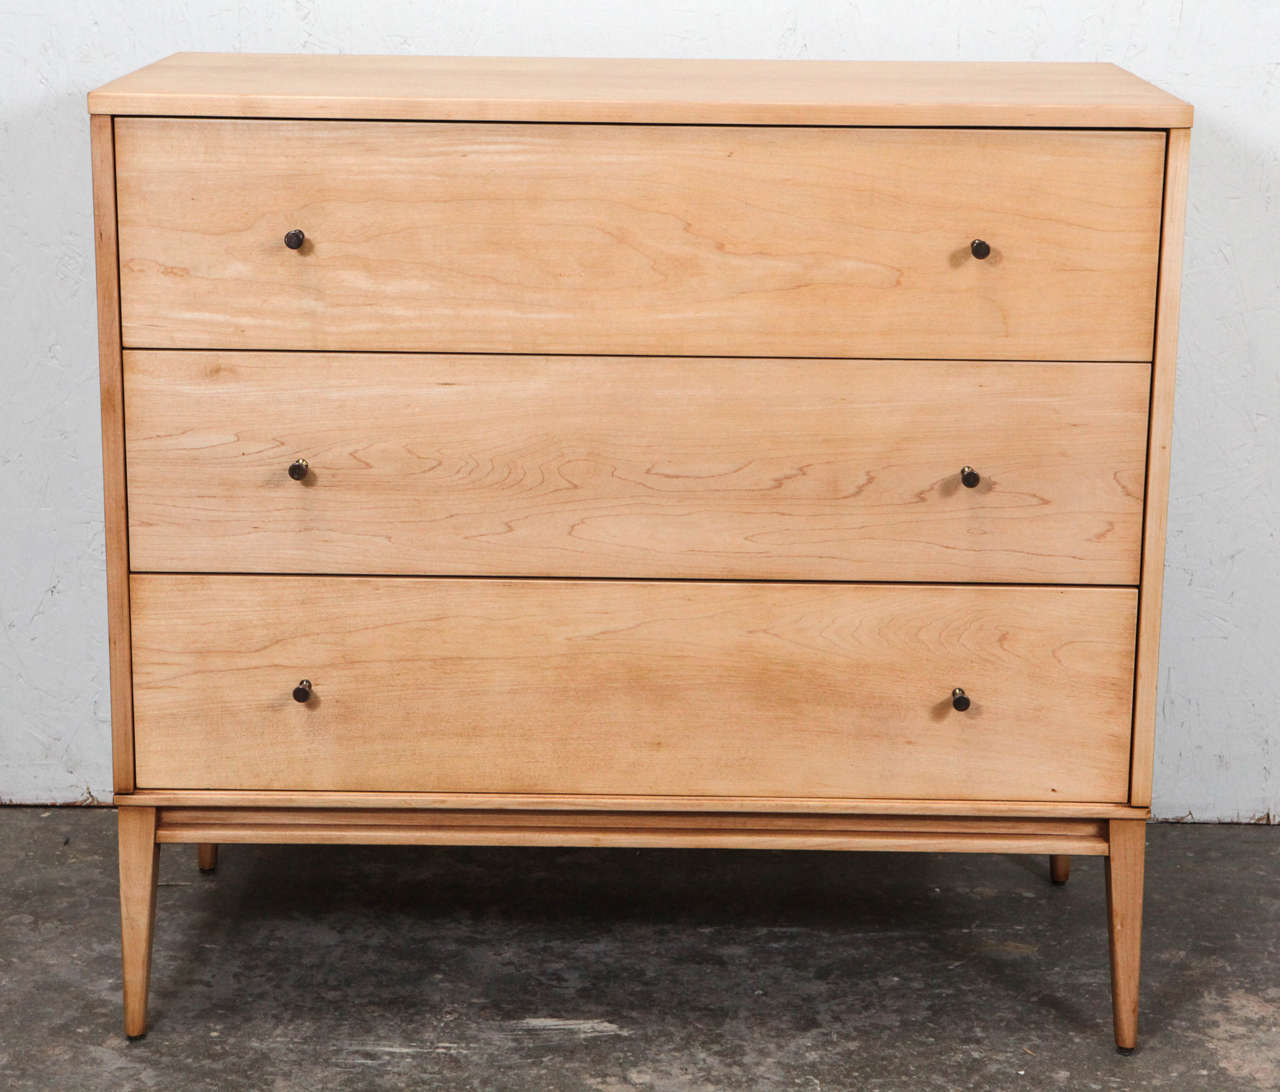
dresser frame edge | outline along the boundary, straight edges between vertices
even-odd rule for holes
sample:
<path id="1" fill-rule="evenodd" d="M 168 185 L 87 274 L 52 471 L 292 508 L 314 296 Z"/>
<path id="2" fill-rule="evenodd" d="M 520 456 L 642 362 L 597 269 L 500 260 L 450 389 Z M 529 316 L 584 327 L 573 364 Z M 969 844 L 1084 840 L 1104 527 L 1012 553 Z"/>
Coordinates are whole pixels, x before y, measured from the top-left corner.
<path id="1" fill-rule="evenodd" d="M 91 115 L 90 124 L 98 331 L 102 456 L 104 487 L 104 536 L 106 568 L 109 676 L 112 737 L 113 788 L 116 794 L 129 794 L 135 789 L 127 500 L 125 455 L 124 404 L 114 139 L 114 118 L 108 115 Z"/>
<path id="2" fill-rule="evenodd" d="M 1149 809 L 1108 802 L 1056 802 L 1034 801 L 728 797 L 436 792 L 372 792 L 190 789 L 141 789 L 116 802 L 123 806 L 174 808 L 261 810 L 338 810 L 430 812 L 471 811 L 499 814 L 572 812 L 620 815 L 652 814 L 763 815 L 782 816 L 793 815 L 842 817 L 865 816 L 928 818 L 975 818 L 997 820 L 1116 820 L 1149 818 Z"/>
<path id="3" fill-rule="evenodd" d="M 1189 159 L 1190 128 L 1172 128 L 1167 133 L 1166 155 L 1148 439 L 1148 450 L 1135 666 L 1129 803 L 1135 807 L 1151 806 L 1156 724 L 1159 653 L 1176 368 Z"/>
<path id="4" fill-rule="evenodd" d="M 1109 822 L 1095 819 L 1001 819 L 892 816 L 840 816 L 735 814 L 534 812 L 424 809 L 373 810 L 301 808 L 260 809 L 159 807 L 156 843 L 211 844 L 343 844 L 760 849 L 1020 853 L 1106 856 Z"/>

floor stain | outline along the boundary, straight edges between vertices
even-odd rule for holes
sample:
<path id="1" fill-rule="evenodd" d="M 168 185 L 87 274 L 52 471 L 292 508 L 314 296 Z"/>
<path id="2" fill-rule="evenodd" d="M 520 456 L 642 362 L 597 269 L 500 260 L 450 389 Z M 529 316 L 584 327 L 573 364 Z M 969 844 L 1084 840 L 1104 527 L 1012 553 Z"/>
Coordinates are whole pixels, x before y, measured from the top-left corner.
<path id="1" fill-rule="evenodd" d="M 1280 1088 L 1280 986 L 1259 994 L 1237 989 L 1223 993 L 1211 992 L 1204 999 L 1203 1005 L 1208 1042 L 1223 1070 L 1235 1078 L 1253 1083 L 1258 1089 L 1270 1092 Z"/>

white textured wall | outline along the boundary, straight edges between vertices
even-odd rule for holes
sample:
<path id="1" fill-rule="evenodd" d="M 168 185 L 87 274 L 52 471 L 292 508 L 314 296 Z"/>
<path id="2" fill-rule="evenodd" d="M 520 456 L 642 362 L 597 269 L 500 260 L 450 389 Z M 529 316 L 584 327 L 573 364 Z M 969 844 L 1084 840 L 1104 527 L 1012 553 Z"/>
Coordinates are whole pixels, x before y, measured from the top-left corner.
<path id="1" fill-rule="evenodd" d="M 1280 108 L 1280 5 L 1273 0 L 1087 0 L 1053 5 L 1014 0 L 660 0 L 596 3 L 585 0 L 299 0 L 275 5 L 232 0 L 0 0 L 0 535 L 0 799 L 41 802 L 110 795 L 103 562 L 86 90 L 177 50 L 724 57 L 1116 61 L 1196 104 L 1168 561 L 1155 810 L 1160 816 L 1231 819 L 1280 815 Z"/>

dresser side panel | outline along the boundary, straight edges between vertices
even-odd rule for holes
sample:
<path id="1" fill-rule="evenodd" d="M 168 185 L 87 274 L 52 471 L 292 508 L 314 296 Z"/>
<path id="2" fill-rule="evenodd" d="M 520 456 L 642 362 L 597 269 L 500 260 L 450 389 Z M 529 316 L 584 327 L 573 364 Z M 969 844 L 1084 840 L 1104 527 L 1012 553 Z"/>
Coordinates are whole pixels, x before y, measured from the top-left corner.
<path id="1" fill-rule="evenodd" d="M 113 117 L 97 115 L 90 117 L 96 268 L 101 416 L 104 486 L 105 546 L 108 600 L 108 631 L 114 792 L 120 794 L 134 791 L 134 769 L 128 545 L 122 364 Z"/>
<path id="2" fill-rule="evenodd" d="M 1149 421 L 1148 464 L 1136 664 L 1130 804 L 1145 807 L 1151 803 L 1157 697 L 1158 667 L 1176 365 L 1189 156 L 1190 129 L 1180 128 L 1168 132 L 1154 360 Z"/>

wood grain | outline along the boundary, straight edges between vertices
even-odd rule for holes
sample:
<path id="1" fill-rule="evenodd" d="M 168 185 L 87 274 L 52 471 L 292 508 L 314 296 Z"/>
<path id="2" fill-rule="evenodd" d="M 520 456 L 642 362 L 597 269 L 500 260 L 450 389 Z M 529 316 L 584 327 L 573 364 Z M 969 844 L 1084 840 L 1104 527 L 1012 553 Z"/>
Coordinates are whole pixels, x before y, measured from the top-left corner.
<path id="1" fill-rule="evenodd" d="M 1067 848 L 1083 855 L 1105 855 L 1106 842 L 1049 835 L 1019 835 L 875 833 L 826 834 L 746 830 L 726 832 L 682 831 L 656 831 L 638 827 L 605 830 L 581 829 L 541 831 L 520 827 L 465 830 L 410 830 L 392 827 L 356 829 L 317 821 L 311 828 L 284 828 L 272 826 L 195 826 L 181 829 L 164 840 L 184 843 L 213 836 L 226 843 L 291 844 L 526 846 L 827 851 L 959 853 L 1050 853 Z"/>
<path id="2" fill-rule="evenodd" d="M 159 846 L 156 840 L 157 812 L 155 808 L 129 807 L 118 811 L 118 849 L 123 967 L 123 989 L 125 1034 L 133 1038 L 143 1036 L 147 1029 L 147 1013 L 153 936 L 156 906 L 156 894 Z"/>
<path id="3" fill-rule="evenodd" d="M 124 338 L 126 347 L 447 351 L 1150 361 L 1165 137 L 1153 132 L 843 129 L 313 122 L 123 118 L 116 121 Z M 968 244 L 980 235 L 994 250 L 985 262 L 971 257 Z M 306 232 L 307 244 L 293 252 L 281 240 L 294 227 Z"/>
<path id="4" fill-rule="evenodd" d="M 629 816 L 625 817 L 545 815 L 530 813 L 463 814 L 303 809 L 252 812 L 239 809 L 178 809 L 164 809 L 156 838 L 163 843 L 188 843 L 211 837 L 227 843 L 611 846 L 642 848 L 705 848 L 959 852 L 1046 852 L 1046 847 L 1090 855 L 1106 855 L 1107 841 L 1098 824 L 1085 821 L 1068 824 L 1029 820 L 1002 823 L 916 820 L 838 820 L 809 817 L 731 816 Z"/>
<path id="5" fill-rule="evenodd" d="M 1135 677 L 1133 747 L 1130 799 L 1134 805 L 1149 806 L 1151 800 L 1156 724 L 1159 655 L 1179 317 L 1190 136 L 1188 128 L 1169 131 L 1166 170 L 1155 357 L 1152 380 L 1148 449 L 1147 492 L 1143 538 L 1140 605 Z"/>
<path id="6" fill-rule="evenodd" d="M 90 92 L 89 107 L 93 113 L 318 118 L 669 123 L 1100 127 L 1157 128 L 1191 125 L 1192 106 L 1108 63 L 980 63 L 449 57 L 179 53 Z"/>
<path id="7" fill-rule="evenodd" d="M 1190 107 L 1113 66 L 326 57 L 180 54 L 91 93 L 114 758 L 119 823 L 126 1032 L 145 1032 L 159 842 L 197 843 L 201 868 L 213 868 L 219 843 L 597 846 L 1041 853 L 1064 882 L 1072 855 L 1105 855 L 1116 1044 L 1136 1044 L 1145 827 L 1150 788 Z M 983 474 L 978 490 L 958 487 L 962 463 Z M 284 474 L 297 456 L 313 468 L 303 484 Z M 957 684 L 975 700 L 963 714 L 948 699 Z M 301 677 L 315 684 L 305 706 L 290 696 Z M 291 227 L 308 233 L 298 253 L 281 242 Z M 967 251 L 979 236 L 994 248 L 985 262 Z"/>
<path id="8" fill-rule="evenodd" d="M 1106 864 L 1106 883 L 1115 1042 L 1120 1049 L 1131 1050 L 1136 1046 L 1139 1008 L 1140 963 L 1145 851 L 1145 821 L 1119 820 L 1109 822 L 1109 854 Z"/>
<path id="9" fill-rule="evenodd" d="M 113 792 L 129 793 L 134 787 L 129 591 L 128 584 L 129 562 L 123 380 L 117 254 L 115 170 L 112 118 L 95 116 L 90 119 L 95 243 L 102 453 L 104 488 L 104 538 L 106 562 L 109 680 L 112 730 Z"/>
<path id="10" fill-rule="evenodd" d="M 1137 584 L 1149 365 L 447 356 L 132 351 L 125 354 L 131 545 L 134 570 L 882 580 L 939 580 Z M 969 463 L 983 475 L 977 488 L 963 488 L 958 471 Z M 311 466 L 302 484 L 285 473 L 299 456 Z"/>
<path id="11" fill-rule="evenodd" d="M 218 824 L 308 826 L 319 820 L 327 824 L 341 823 L 354 828 L 366 827 L 456 829 L 460 830 L 523 827 L 535 829 L 624 829 L 635 826 L 652 829 L 723 831 L 742 829 L 826 833 L 875 832 L 973 834 L 1027 834 L 1106 838 L 1108 824 L 1101 820 L 1062 818 L 1014 819 L 1010 818 L 865 815 L 861 816 L 757 813 L 715 814 L 677 812 L 613 814 L 585 811 L 525 811 L 462 809 L 389 809 L 171 807 L 160 810 L 161 841 L 180 828 Z"/>
<path id="12" fill-rule="evenodd" d="M 139 785 L 151 788 L 398 790 L 1119 801 L 1127 794 L 1135 591 L 1123 589 L 744 584 L 135 575 L 135 720 Z M 952 687 L 964 686 L 975 702 L 968 714 L 950 708 Z M 304 677 L 315 685 L 310 703 L 293 702 L 290 691 Z"/>
<path id="13" fill-rule="evenodd" d="M 851 799 L 775 797 L 591 795 L 555 793 L 527 794 L 471 793 L 204 790 L 200 789 L 141 790 L 122 799 L 120 805 L 172 808 L 303 809 L 313 807 L 333 809 L 393 810 L 462 809 L 508 813 L 514 811 L 647 812 L 792 814 L 918 817 L 980 817 L 990 819 L 1148 819 L 1151 812 L 1118 803 L 1039 801 L 915 799 Z"/>

